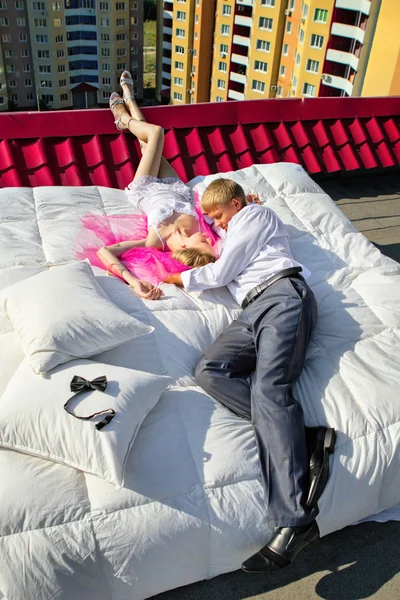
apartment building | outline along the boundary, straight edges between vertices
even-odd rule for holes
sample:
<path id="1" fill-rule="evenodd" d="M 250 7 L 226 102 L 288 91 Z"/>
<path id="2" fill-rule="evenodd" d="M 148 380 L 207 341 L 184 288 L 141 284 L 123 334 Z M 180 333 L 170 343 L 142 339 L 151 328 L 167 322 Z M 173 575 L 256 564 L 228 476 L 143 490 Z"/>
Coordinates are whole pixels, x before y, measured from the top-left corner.
<path id="1" fill-rule="evenodd" d="M 400 95 L 400 0 L 158 0 L 159 44 L 157 90 L 160 102 L 185 103 L 283 97 L 350 96 L 355 95 Z"/>
<path id="2" fill-rule="evenodd" d="M 86 0 L 65 0 L 60 2 L 21 0 L 0 0 L 0 110 L 33 109 L 44 104 L 53 110 L 75 107 L 83 108 L 107 103 L 112 90 L 118 88 L 119 77 L 123 69 L 131 69 L 135 80 L 135 93 L 140 99 L 143 95 L 143 3 L 139 0 L 122 2 Z"/>

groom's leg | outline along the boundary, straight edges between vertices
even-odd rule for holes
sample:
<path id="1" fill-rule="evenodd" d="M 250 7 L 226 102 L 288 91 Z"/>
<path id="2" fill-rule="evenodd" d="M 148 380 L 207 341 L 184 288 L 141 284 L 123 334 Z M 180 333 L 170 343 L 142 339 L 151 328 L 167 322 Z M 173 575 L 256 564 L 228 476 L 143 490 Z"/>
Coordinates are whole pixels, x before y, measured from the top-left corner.
<path id="1" fill-rule="evenodd" d="M 200 360 L 196 368 L 195 375 L 196 382 L 210 395 L 239 416 L 247 420 L 251 420 L 251 395 L 250 391 L 251 383 L 250 375 L 255 371 L 256 361 L 256 356 L 252 330 L 249 324 L 240 320 L 231 323 L 228 327 L 219 337 Z"/>

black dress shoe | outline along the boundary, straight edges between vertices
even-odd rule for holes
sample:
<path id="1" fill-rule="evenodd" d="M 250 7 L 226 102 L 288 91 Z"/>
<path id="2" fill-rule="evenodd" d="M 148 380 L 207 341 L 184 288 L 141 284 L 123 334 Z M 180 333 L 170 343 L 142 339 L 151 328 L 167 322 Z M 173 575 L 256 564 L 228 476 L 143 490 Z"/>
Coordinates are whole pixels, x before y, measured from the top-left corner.
<path id="1" fill-rule="evenodd" d="M 283 568 L 291 564 L 301 551 L 319 538 L 319 529 L 315 520 L 310 525 L 298 527 L 284 527 L 278 528 L 268 543 L 258 552 L 242 563 L 242 570 L 249 573 L 266 572 Z"/>
<path id="2" fill-rule="evenodd" d="M 316 507 L 318 501 L 327 483 L 329 476 L 329 454 L 333 454 L 335 444 L 336 436 L 334 428 L 318 427 L 320 428 L 306 428 L 306 433 L 308 449 L 310 459 L 309 463 L 310 467 L 309 486 L 309 491 L 306 503 L 308 507 L 312 508 Z"/>

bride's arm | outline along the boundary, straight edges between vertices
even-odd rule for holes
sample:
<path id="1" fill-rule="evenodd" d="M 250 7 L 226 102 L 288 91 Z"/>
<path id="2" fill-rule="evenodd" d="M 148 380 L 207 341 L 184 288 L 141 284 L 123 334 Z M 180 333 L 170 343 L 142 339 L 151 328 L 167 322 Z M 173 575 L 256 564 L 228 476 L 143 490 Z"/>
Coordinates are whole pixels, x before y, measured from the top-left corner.
<path id="1" fill-rule="evenodd" d="M 97 252 L 97 256 L 109 272 L 125 281 L 129 286 L 133 288 L 140 297 L 154 300 L 159 299 L 162 293 L 160 289 L 153 286 L 149 283 L 138 279 L 133 275 L 129 271 L 118 259 L 117 255 L 121 254 L 127 250 L 138 246 L 137 241 L 128 242 L 130 241 L 100 248 Z"/>

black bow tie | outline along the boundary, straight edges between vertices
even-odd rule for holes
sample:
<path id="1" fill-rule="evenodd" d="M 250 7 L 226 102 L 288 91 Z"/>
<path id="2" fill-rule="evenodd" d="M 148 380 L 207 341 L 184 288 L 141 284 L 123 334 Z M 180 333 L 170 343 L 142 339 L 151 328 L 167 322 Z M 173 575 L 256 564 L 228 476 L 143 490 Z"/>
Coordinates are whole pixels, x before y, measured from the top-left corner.
<path id="1" fill-rule="evenodd" d="M 70 384 L 70 388 L 74 395 L 65 403 L 64 408 L 68 413 L 76 418 L 83 420 L 89 420 L 100 414 L 108 413 L 103 420 L 95 425 L 96 429 L 100 430 L 112 420 L 115 415 L 115 411 L 111 408 L 100 411 L 88 416 L 78 416 L 68 410 L 67 406 L 70 401 L 76 395 L 81 392 L 88 391 L 105 391 L 107 386 L 107 380 L 106 376 L 100 376 L 91 381 L 89 381 L 80 376 L 74 376 Z"/>
<path id="2" fill-rule="evenodd" d="M 84 378 L 80 376 L 74 376 L 70 384 L 71 391 L 76 393 L 84 391 L 96 390 L 101 391 L 105 391 L 107 384 L 107 380 L 106 376 L 100 376 L 91 381 L 89 381 Z"/>

